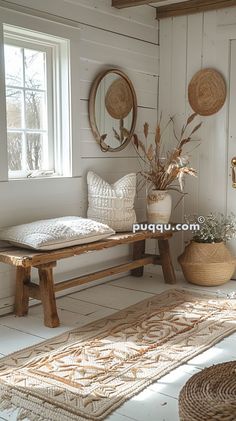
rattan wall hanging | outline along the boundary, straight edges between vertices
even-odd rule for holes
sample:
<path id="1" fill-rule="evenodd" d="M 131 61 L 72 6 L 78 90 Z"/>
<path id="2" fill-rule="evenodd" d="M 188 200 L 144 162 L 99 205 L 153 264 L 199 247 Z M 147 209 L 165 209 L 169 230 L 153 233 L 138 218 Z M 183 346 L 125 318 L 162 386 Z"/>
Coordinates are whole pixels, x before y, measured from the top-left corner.
<path id="1" fill-rule="evenodd" d="M 105 105 L 108 112 L 113 118 L 118 119 L 122 119 L 126 118 L 131 111 L 133 107 L 133 100 L 132 93 L 127 83 L 124 79 L 121 78 L 114 81 L 108 89 L 105 98 Z"/>
<path id="2" fill-rule="evenodd" d="M 218 112 L 223 106 L 225 102 L 226 98 L 227 90 L 225 81 L 223 77 L 219 72 L 214 69 L 207 68 L 202 70 L 201 70 L 194 75 L 189 85 L 188 90 L 188 94 L 189 102 L 193 110 L 198 114 L 204 116 L 209 116 L 214 114 Z"/>

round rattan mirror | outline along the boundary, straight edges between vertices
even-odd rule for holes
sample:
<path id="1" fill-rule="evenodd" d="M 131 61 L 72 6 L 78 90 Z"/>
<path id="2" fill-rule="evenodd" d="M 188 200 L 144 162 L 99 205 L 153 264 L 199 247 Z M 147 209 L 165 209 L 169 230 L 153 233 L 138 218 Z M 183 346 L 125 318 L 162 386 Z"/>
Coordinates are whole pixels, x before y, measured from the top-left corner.
<path id="1" fill-rule="evenodd" d="M 92 131 L 95 138 L 103 151 L 115 152 L 124 149 L 130 141 L 134 133 L 137 117 L 137 100 L 135 91 L 132 83 L 125 73 L 118 69 L 111 69 L 101 72 L 93 83 L 90 93 L 89 100 L 89 118 Z"/>

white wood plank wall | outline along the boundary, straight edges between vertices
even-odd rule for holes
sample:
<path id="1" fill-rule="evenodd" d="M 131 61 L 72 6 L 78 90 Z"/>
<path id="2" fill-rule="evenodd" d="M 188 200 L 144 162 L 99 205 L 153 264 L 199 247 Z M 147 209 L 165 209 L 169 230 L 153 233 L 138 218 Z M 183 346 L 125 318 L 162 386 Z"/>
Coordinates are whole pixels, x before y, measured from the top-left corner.
<path id="1" fill-rule="evenodd" d="M 0 5 L 23 11 L 46 18 L 50 13 L 55 20 L 71 19 L 71 24 L 79 28 L 81 35 L 80 44 L 78 48 L 81 64 L 79 78 L 81 106 L 77 116 L 80 121 L 80 132 L 77 140 L 80 144 L 83 178 L 73 178 L 42 180 L 13 181 L 0 183 L 0 227 L 12 224 L 23 223 L 39 219 L 68 215 L 85 215 L 87 204 L 86 174 L 88 170 L 92 169 L 111 182 L 128 173 L 140 170 L 134 150 L 130 147 L 119 153 L 111 154 L 105 154 L 101 152 L 96 144 L 89 127 L 87 107 L 90 86 L 96 74 L 100 71 L 111 66 L 118 66 L 126 72 L 134 83 L 138 98 L 138 120 L 137 131 L 141 131 L 143 122 L 149 121 L 154 130 L 157 117 L 158 84 L 159 68 L 158 24 L 155 18 L 155 9 L 151 7 L 140 7 L 121 11 L 111 8 L 111 0 L 42 0 L 38 2 L 34 0 L 8 1 L 1 0 Z M 57 272 L 57 280 L 75 273 L 81 273 L 77 270 L 79 266 L 84 270 L 100 268 L 102 262 L 114 262 L 127 255 L 130 251 L 126 246 L 108 251 L 97 253 L 93 256 L 93 265 L 91 259 L 87 257 L 69 259 L 63 263 L 58 264 Z M 14 270 L 3 263 L 0 267 L 0 313 L 9 312 L 12 308 L 14 292 Z M 136 206 L 139 217 L 142 218 L 145 202 L 141 196 L 137 198 Z"/>
<path id="2" fill-rule="evenodd" d="M 185 119 L 192 111 L 188 102 L 188 84 L 195 73 L 202 68 L 212 67 L 220 71 L 226 79 L 229 94 L 230 76 L 230 40 L 236 39 L 236 7 L 187 16 L 165 19 L 160 22 L 160 76 L 159 109 L 163 111 L 165 118 L 171 115 L 176 115 L 177 126 L 179 130 Z M 185 214 L 195 213 L 203 215 L 213 211 L 225 212 L 227 204 L 227 186 L 230 176 L 228 168 L 228 116 L 229 96 L 228 94 L 225 106 L 215 115 L 206 118 L 202 117 L 203 126 L 196 137 L 201 139 L 201 146 L 191 153 L 192 159 L 192 166 L 198 169 L 198 179 L 189 178 L 186 182 L 186 190 L 189 194 L 184 201 L 176 210 L 173 216 L 173 220 L 183 221 Z M 184 247 L 184 241 L 188 240 L 189 234 L 177 235 L 172 244 L 172 248 L 176 257 L 181 253 Z M 173 141 L 170 130 L 168 142 Z M 189 146 L 186 150 L 192 150 Z"/>

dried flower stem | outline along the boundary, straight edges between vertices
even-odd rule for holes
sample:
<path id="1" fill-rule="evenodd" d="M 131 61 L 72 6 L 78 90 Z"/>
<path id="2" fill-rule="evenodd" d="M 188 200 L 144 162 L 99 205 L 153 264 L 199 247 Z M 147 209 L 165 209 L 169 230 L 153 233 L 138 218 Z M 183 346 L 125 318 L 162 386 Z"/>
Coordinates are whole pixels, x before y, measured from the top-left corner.
<path id="1" fill-rule="evenodd" d="M 163 190 L 174 189 L 171 187 L 175 180 L 178 180 L 179 184 L 179 188 L 173 188 L 183 194 L 183 179 L 186 174 L 189 175 L 196 176 L 196 172 L 193 168 L 189 167 L 189 155 L 182 155 L 183 149 L 185 145 L 192 141 L 192 135 L 201 128 L 201 123 L 193 128 L 189 136 L 184 136 L 188 128 L 194 120 L 196 116 L 194 112 L 187 120 L 186 124 L 183 125 L 180 136 L 178 138 L 174 125 L 174 117 L 171 117 L 164 128 L 163 133 L 160 128 L 161 118 L 157 125 L 155 136 L 155 143 L 148 146 L 135 135 L 133 138 L 133 144 L 135 147 L 138 155 L 145 165 L 145 169 L 140 172 L 145 181 L 149 182 L 151 186 L 158 190 Z M 162 139 L 165 132 L 172 122 L 173 128 L 173 134 L 177 142 L 177 147 L 166 153 L 163 161 L 162 154 Z M 146 122 L 144 125 L 144 133 L 145 139 L 147 142 L 149 131 L 149 126 Z"/>

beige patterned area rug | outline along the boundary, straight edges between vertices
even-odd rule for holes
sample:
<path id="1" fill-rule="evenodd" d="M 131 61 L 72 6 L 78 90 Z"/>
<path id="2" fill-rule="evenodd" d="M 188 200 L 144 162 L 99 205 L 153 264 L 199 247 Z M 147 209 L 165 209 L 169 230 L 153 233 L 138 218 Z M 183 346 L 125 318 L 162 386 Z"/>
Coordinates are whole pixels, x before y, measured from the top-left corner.
<path id="1" fill-rule="evenodd" d="M 0 360 L 0 408 L 12 410 L 19 408 L 18 420 L 26 417 L 32 421 L 69 421 L 102 420 L 133 395 L 138 393 L 148 385 L 198 354 L 202 352 L 236 330 L 236 300 L 226 300 L 178 290 L 169 290 L 101 320 L 13 354 Z"/>

